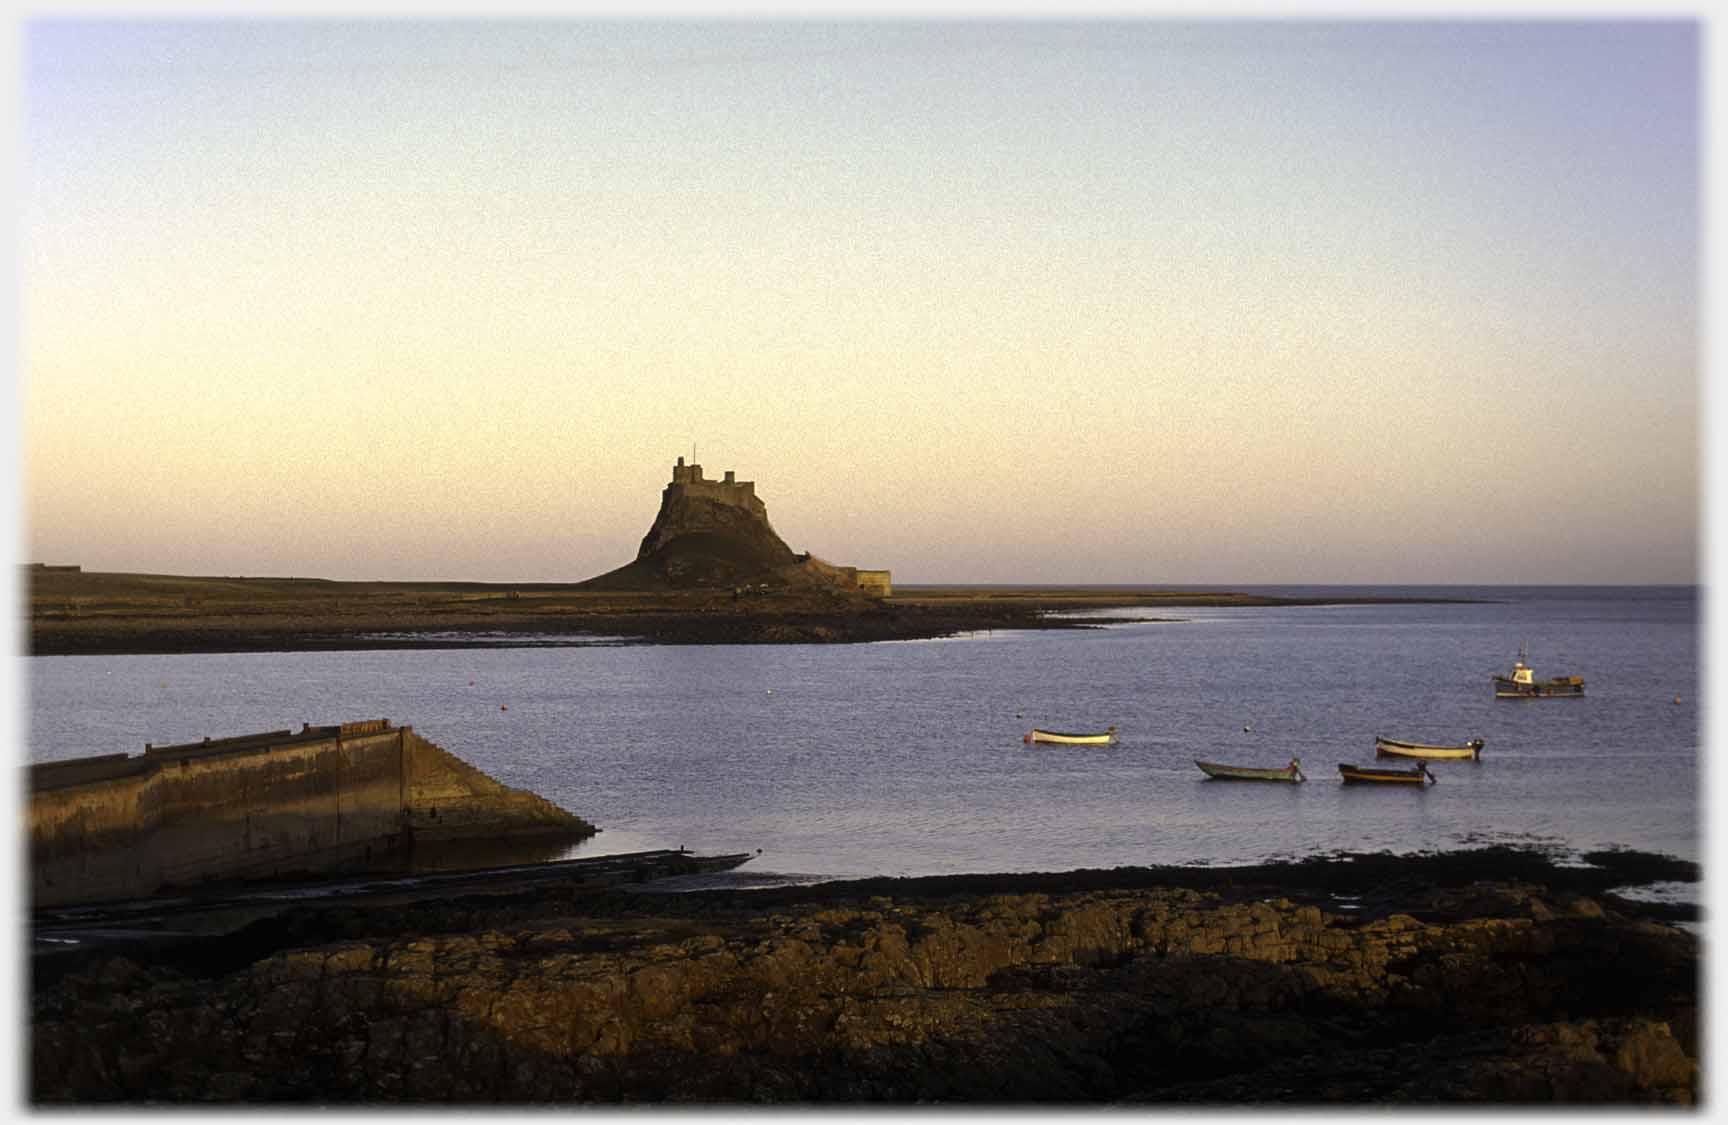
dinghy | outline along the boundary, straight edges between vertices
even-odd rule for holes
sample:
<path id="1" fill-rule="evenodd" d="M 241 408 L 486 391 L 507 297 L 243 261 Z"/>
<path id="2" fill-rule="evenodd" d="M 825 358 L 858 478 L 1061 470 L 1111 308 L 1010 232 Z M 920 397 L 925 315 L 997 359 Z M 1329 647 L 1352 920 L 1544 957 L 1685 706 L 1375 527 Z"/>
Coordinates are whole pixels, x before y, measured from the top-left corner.
<path id="1" fill-rule="evenodd" d="M 1437 745 L 1417 743 L 1377 736 L 1375 744 L 1376 752 L 1379 756 L 1436 759 L 1458 759 L 1479 760 L 1484 743 L 1483 739 L 1472 739 L 1462 745 Z"/>
<path id="2" fill-rule="evenodd" d="M 1070 733 L 1047 731 L 1035 728 L 1023 737 L 1023 742 L 1028 745 L 1039 743 L 1067 745 L 1110 745 L 1116 743 L 1116 728 L 1112 725 L 1104 733 Z"/>
<path id="3" fill-rule="evenodd" d="M 1244 767 L 1195 760 L 1195 764 L 1211 779 L 1302 782 L 1306 779 L 1301 773 L 1298 759 L 1293 758 L 1288 766 L 1276 768 Z"/>
<path id="4" fill-rule="evenodd" d="M 1411 770 L 1364 767 L 1342 764 L 1338 766 L 1343 783 L 1422 785 L 1436 783 L 1437 779 L 1428 771 L 1425 762 L 1418 762 L 1417 766 Z"/>

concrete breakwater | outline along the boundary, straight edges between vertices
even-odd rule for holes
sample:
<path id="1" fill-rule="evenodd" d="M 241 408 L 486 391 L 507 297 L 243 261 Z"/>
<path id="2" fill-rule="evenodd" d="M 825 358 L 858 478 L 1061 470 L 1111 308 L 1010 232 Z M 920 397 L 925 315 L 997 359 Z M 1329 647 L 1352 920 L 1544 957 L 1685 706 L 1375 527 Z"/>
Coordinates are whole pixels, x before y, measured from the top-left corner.
<path id="1" fill-rule="evenodd" d="M 528 836 L 584 838 L 598 831 L 591 823 L 531 793 L 504 785 L 408 728 L 379 719 L 158 747 L 147 745 L 142 755 L 116 754 L 29 766 L 29 834 L 32 906 L 43 907 L 131 898 L 215 881 L 329 872 L 403 860 L 415 845 Z"/>

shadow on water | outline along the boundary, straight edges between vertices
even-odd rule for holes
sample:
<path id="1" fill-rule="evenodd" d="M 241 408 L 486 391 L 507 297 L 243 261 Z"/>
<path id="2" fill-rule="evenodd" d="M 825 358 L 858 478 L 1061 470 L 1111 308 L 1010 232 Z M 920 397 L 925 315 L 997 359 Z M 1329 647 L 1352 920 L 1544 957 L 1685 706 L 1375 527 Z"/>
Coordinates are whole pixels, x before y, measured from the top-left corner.
<path id="1" fill-rule="evenodd" d="M 567 856 L 572 851 L 569 840 L 553 838 L 524 838 L 516 839 L 468 840 L 438 843 L 415 842 L 401 862 L 397 871 L 406 875 L 471 870 L 512 865 L 550 862 Z"/>

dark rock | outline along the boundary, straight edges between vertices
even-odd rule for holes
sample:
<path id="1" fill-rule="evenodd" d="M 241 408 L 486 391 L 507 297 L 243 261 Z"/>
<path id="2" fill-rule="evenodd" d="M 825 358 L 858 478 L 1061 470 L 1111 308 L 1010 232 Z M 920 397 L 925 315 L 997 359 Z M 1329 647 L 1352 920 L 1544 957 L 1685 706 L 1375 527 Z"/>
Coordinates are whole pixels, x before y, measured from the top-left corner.
<path id="1" fill-rule="evenodd" d="M 902 883 L 891 897 L 843 884 L 770 893 L 524 897 L 343 915 L 322 930 L 314 910 L 290 928 L 294 942 L 204 979 L 113 957 L 32 993 L 32 1100 L 38 1103 L 217 1100 L 314 1102 L 1063 1103 L 1693 1104 L 1697 1089 L 1697 940 L 1683 931 L 1577 905 L 1577 895 L 1533 879 L 1433 883 L 1362 918 L 1327 910 L 1286 868 L 1283 894 L 1212 872 L 1188 886 L 1138 885 L 1127 871 L 1069 892 L 1023 889 L 1041 877 L 992 877 L 968 894 L 939 879 Z"/>

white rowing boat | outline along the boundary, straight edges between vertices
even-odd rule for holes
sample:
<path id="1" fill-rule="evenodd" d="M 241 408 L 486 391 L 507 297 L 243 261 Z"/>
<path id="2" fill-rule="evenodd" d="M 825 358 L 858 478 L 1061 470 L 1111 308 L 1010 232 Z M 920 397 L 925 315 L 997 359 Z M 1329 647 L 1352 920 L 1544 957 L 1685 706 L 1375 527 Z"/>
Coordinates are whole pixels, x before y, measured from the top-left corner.
<path id="1" fill-rule="evenodd" d="M 1378 756 L 1435 759 L 1460 759 L 1479 760 L 1484 743 L 1482 739 L 1472 739 L 1462 745 L 1436 745 L 1415 743 L 1378 736 L 1374 744 Z"/>
<path id="2" fill-rule="evenodd" d="M 1023 737 L 1023 742 L 1028 745 L 1040 743 L 1064 745 L 1111 745 L 1117 742 L 1115 726 L 1111 726 L 1103 733 L 1069 733 L 1048 731 L 1035 728 Z"/>

